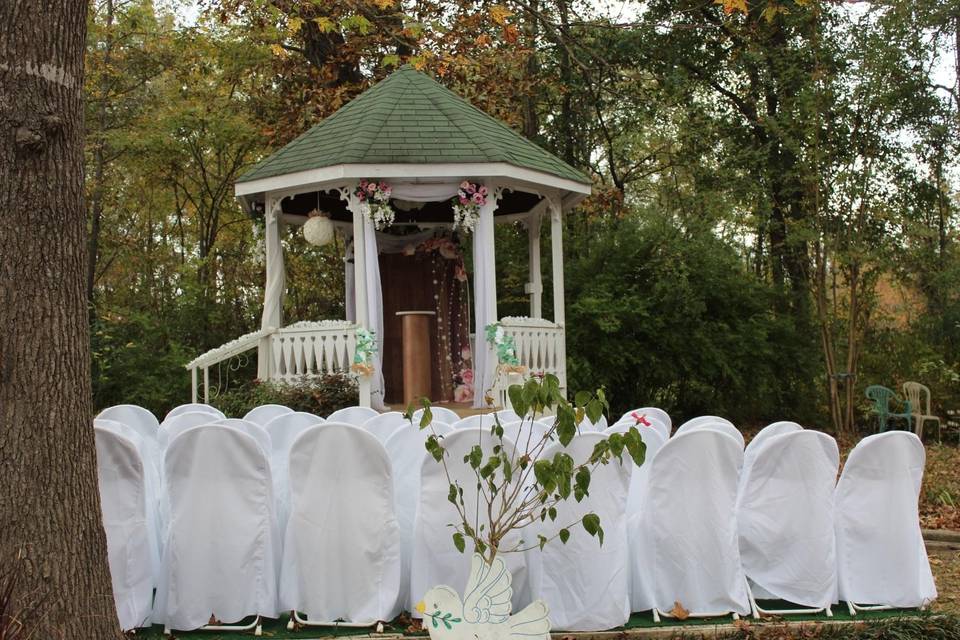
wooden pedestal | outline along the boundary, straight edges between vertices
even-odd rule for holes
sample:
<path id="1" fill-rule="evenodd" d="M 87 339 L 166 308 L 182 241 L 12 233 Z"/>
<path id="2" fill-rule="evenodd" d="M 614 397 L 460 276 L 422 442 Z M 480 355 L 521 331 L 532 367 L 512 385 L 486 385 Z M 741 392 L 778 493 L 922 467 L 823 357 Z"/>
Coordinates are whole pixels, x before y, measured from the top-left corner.
<path id="1" fill-rule="evenodd" d="M 430 397 L 432 381 L 432 360 L 430 346 L 430 328 L 431 318 L 436 313 L 432 311 L 402 311 L 395 314 L 401 318 L 402 324 L 403 395 L 404 408 L 412 402 L 418 406 L 421 398 Z"/>

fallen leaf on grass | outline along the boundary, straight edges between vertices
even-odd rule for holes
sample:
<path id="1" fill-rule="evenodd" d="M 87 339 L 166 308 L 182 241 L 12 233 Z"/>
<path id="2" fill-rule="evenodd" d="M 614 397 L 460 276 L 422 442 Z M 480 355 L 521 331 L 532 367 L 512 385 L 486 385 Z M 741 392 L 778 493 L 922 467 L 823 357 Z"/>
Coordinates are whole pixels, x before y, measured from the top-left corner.
<path id="1" fill-rule="evenodd" d="M 668 613 L 675 618 L 679 620 L 685 620 L 689 618 L 690 612 L 682 606 L 682 605 L 679 601 L 675 601 L 674 606 Z"/>

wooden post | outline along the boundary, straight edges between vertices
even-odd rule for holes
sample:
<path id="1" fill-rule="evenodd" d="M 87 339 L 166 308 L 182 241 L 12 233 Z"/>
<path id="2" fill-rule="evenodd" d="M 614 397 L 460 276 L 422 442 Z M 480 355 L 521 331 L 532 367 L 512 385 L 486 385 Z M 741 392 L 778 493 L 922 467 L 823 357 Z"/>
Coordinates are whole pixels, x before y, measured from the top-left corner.
<path id="1" fill-rule="evenodd" d="M 542 318 L 542 281 L 540 247 L 541 219 L 539 211 L 530 212 L 528 223 L 529 275 L 530 313 L 531 318 Z"/>

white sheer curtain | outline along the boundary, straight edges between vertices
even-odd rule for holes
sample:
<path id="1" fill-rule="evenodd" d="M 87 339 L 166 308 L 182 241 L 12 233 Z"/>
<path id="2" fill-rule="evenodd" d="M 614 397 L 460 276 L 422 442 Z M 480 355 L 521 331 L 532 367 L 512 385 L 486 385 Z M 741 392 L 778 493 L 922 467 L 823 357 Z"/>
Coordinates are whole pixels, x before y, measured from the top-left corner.
<path id="1" fill-rule="evenodd" d="M 377 350 L 373 357 L 374 373 L 371 380 L 371 401 L 373 408 L 381 411 L 385 408 L 384 401 L 385 388 L 382 367 L 383 337 L 383 303 L 377 243 L 377 235 L 371 220 L 367 218 L 364 222 L 364 226 L 366 290 L 369 330 L 375 333 L 377 344 Z"/>
<path id="2" fill-rule="evenodd" d="M 344 236 L 345 245 L 344 258 L 345 280 L 345 319 L 350 322 L 356 322 L 355 275 L 355 271 L 352 228 L 351 230 L 344 229 Z"/>
<path id="3" fill-rule="evenodd" d="M 474 408 L 486 407 L 485 396 L 493 385 L 497 361 L 495 352 L 485 337 L 485 326 L 497 321 L 497 296 L 496 291 L 493 214 L 497 205 L 495 197 L 491 194 L 486 205 L 481 207 L 479 219 L 476 224 L 473 233 L 474 299 L 475 330 L 474 359 L 475 371 Z"/>

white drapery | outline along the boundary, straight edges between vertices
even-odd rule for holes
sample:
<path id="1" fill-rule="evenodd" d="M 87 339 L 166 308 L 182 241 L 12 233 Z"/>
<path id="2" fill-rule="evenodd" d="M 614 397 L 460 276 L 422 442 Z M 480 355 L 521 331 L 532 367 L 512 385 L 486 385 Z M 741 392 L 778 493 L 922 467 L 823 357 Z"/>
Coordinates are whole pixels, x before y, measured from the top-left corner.
<path id="1" fill-rule="evenodd" d="M 377 345 L 377 351 L 372 355 L 374 371 L 371 377 L 371 403 L 373 408 L 379 411 L 384 410 L 385 387 L 382 366 L 383 340 L 383 305 L 377 243 L 377 235 L 371 220 L 367 217 L 364 221 L 364 234 L 366 265 L 365 273 L 366 277 L 366 292 L 368 316 L 368 329 L 375 334 Z"/>
<path id="2" fill-rule="evenodd" d="M 473 231 L 474 301 L 475 330 L 474 359 L 474 408 L 482 408 L 486 406 L 485 395 L 493 388 L 497 359 L 493 348 L 485 339 L 485 327 L 489 324 L 497 322 L 497 301 L 495 267 L 494 234 L 494 222 L 493 215 L 497 205 L 497 197 L 493 194 L 492 188 L 486 204 L 480 208 L 480 216 Z"/>

